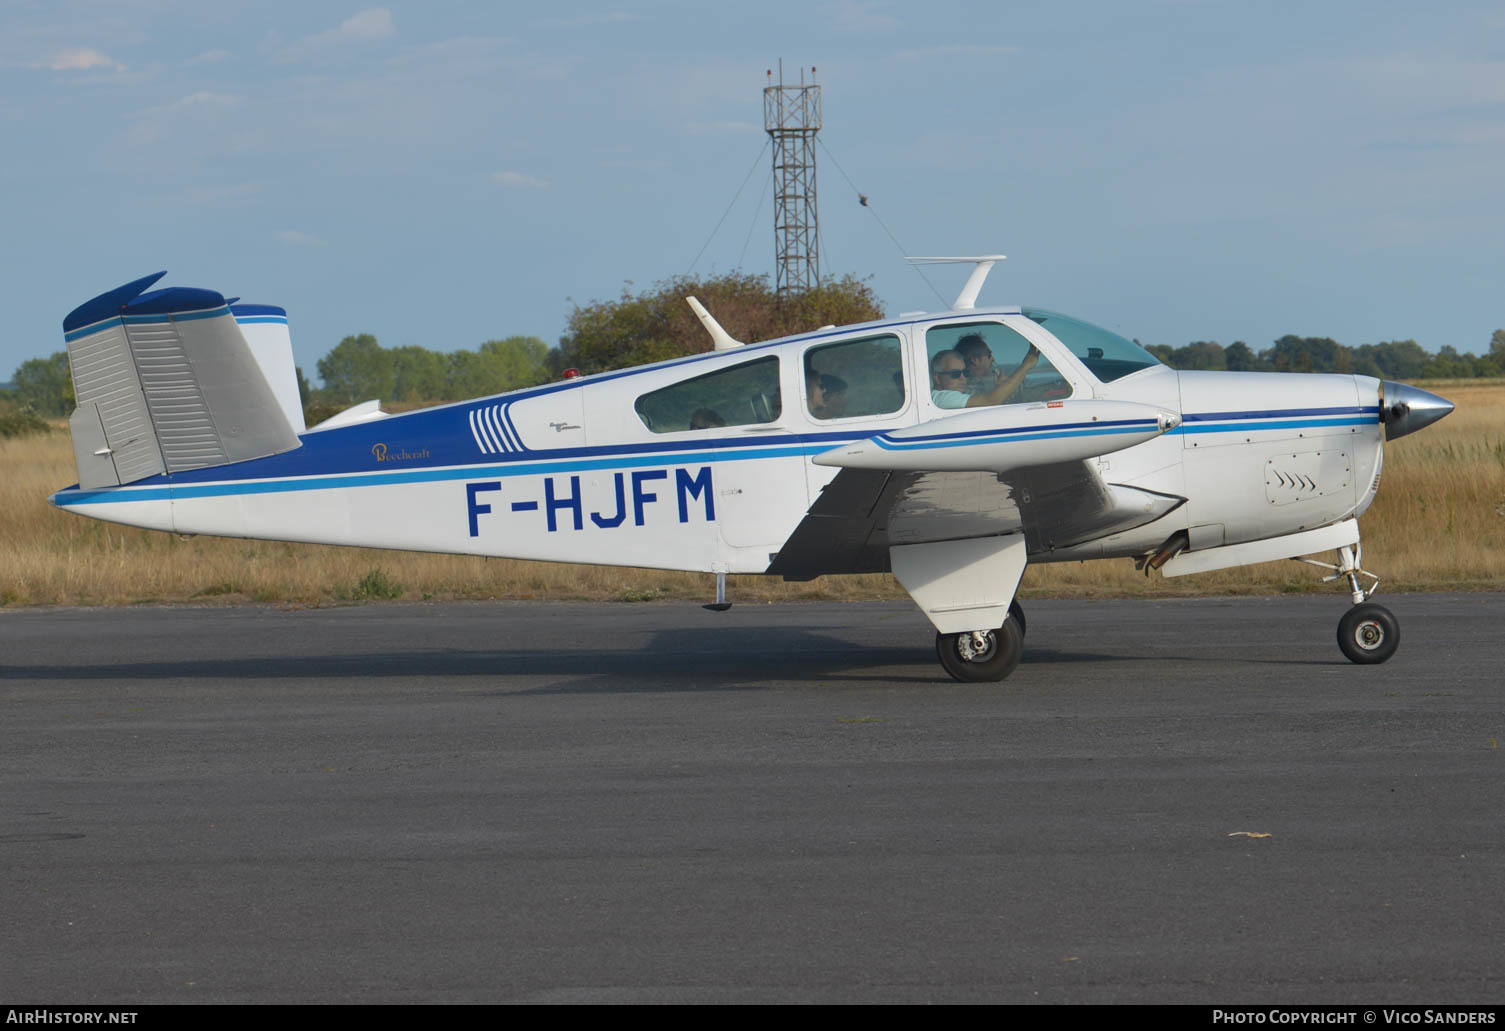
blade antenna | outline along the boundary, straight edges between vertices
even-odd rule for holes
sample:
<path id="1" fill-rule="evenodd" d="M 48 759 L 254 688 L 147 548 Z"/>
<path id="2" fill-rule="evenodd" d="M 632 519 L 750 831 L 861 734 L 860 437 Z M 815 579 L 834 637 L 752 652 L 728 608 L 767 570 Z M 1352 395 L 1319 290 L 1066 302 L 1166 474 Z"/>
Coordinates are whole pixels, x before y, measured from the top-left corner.
<path id="1" fill-rule="evenodd" d="M 952 310 L 970 310 L 974 308 L 977 298 L 990 270 L 997 261 L 1005 260 L 1005 255 L 996 254 L 992 255 L 959 257 L 910 257 L 906 259 L 913 265 L 963 263 L 972 263 L 974 267 L 965 285 L 952 304 Z"/>
<path id="2" fill-rule="evenodd" d="M 732 337 L 694 296 L 687 296 L 685 299 L 697 316 L 713 340 L 714 350 L 721 351 L 745 346 L 743 342 Z"/>

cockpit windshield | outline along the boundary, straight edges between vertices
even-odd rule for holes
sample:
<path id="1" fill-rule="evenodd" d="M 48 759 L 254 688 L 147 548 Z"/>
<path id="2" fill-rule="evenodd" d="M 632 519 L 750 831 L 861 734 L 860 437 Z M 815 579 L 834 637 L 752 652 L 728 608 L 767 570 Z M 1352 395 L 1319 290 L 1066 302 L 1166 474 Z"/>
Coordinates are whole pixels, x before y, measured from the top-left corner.
<path id="1" fill-rule="evenodd" d="M 1065 345 L 1099 381 L 1107 383 L 1147 368 L 1161 364 L 1155 357 L 1139 345 L 1114 333 L 1083 321 L 1041 309 L 1023 308 L 1022 314 L 1046 329 Z"/>

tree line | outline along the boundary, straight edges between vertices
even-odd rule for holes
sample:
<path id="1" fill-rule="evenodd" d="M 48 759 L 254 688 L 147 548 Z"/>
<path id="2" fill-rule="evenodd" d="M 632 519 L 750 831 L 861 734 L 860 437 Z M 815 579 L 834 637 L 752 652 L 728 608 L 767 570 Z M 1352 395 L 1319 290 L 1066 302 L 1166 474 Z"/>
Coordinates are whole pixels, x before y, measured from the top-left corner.
<path id="1" fill-rule="evenodd" d="M 408 404 L 462 400 L 541 384 L 561 377 L 568 368 L 587 375 L 711 350 L 711 340 L 683 298 L 696 295 L 734 338 L 752 342 L 838 325 L 881 319 L 884 313 L 866 282 L 847 275 L 796 296 L 779 298 L 766 277 L 736 272 L 707 278 L 675 277 L 635 294 L 627 284 L 618 299 L 572 305 L 565 332 L 555 347 L 533 336 L 513 336 L 486 341 L 473 350 L 436 351 L 416 345 L 386 348 L 369 332 L 346 336 L 316 364 L 321 386 L 313 387 L 299 367 L 297 379 L 310 426 L 355 402 L 377 398 Z M 1505 329 L 1495 331 L 1484 354 L 1461 353 L 1449 345 L 1432 355 L 1412 339 L 1348 347 L 1328 337 L 1284 336 L 1257 353 L 1242 340 L 1225 347 L 1214 341 L 1196 341 L 1183 347 L 1149 344 L 1146 348 L 1174 369 L 1355 373 L 1396 380 L 1505 377 Z M 10 391 L 0 391 L 0 429 L 16 419 L 35 426 L 38 417 L 66 417 L 75 405 L 65 350 L 30 360 L 17 368 Z"/>
<path id="2" fill-rule="evenodd" d="M 1190 370 L 1352 373 L 1396 380 L 1505 377 L 1505 328 L 1493 332 L 1488 350 L 1481 355 L 1460 353 L 1449 344 L 1433 355 L 1411 339 L 1348 347 L 1328 337 L 1282 336 L 1271 347 L 1255 353 L 1244 341 L 1237 341 L 1225 348 L 1216 342 L 1198 341 L 1177 349 L 1166 345 L 1146 345 L 1146 349 L 1172 368 Z"/>
<path id="3" fill-rule="evenodd" d="M 560 378 L 568 369 L 590 374 L 707 351 L 712 341 L 683 298 L 690 294 L 700 299 L 735 338 L 753 342 L 823 327 L 879 319 L 884 313 L 866 283 L 848 276 L 790 298 L 779 298 L 764 276 L 732 273 L 708 278 L 674 277 L 635 295 L 627 285 L 618 300 L 573 304 L 564 335 L 554 348 L 533 336 L 513 336 L 484 342 L 475 350 L 436 351 L 420 346 L 383 347 L 370 332 L 346 336 L 315 364 L 321 385 L 313 386 L 300 366 L 295 373 L 309 426 L 352 404 L 375 398 L 410 404 L 455 401 L 529 387 Z M 62 417 L 73 411 L 74 400 L 66 350 L 28 361 L 17 369 L 11 403 L 39 416 Z"/>

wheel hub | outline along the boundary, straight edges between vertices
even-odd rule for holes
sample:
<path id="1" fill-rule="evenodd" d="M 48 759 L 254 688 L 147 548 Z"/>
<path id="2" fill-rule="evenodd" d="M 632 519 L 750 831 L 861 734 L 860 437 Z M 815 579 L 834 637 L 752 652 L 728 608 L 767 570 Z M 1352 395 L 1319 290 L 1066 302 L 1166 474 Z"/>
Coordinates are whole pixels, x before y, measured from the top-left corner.
<path id="1" fill-rule="evenodd" d="M 1365 620 L 1357 625 L 1354 632 L 1355 643 L 1360 647 L 1366 650 L 1374 650 L 1384 643 L 1385 633 L 1383 626 L 1377 620 Z"/>
<path id="2" fill-rule="evenodd" d="M 977 631 L 960 635 L 957 640 L 957 652 L 966 662 L 980 662 L 988 660 L 998 645 L 993 631 Z"/>

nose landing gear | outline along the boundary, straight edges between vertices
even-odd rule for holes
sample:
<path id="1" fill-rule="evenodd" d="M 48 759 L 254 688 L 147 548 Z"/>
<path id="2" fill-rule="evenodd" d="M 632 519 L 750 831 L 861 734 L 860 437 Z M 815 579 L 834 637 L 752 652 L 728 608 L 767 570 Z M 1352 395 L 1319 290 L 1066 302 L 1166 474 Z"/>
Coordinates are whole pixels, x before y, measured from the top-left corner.
<path id="1" fill-rule="evenodd" d="M 1299 561 L 1332 570 L 1332 574 L 1323 578 L 1324 583 L 1346 578 L 1350 589 L 1353 606 L 1340 620 L 1337 631 L 1338 645 L 1347 659 L 1358 664 L 1376 664 L 1386 662 L 1397 650 L 1400 640 L 1399 621 L 1387 608 L 1368 600 L 1377 589 L 1380 577 L 1362 568 L 1362 544 L 1337 548 L 1337 564 L 1306 558 Z M 1360 584 L 1360 576 L 1368 578 L 1367 588 Z"/>
<path id="2" fill-rule="evenodd" d="M 1398 622 L 1392 613 L 1381 605 L 1366 602 L 1352 607 L 1340 620 L 1337 633 L 1338 644 L 1346 657 L 1356 664 L 1376 664 L 1384 662 L 1393 655 L 1399 644 L 1399 631 Z"/>

